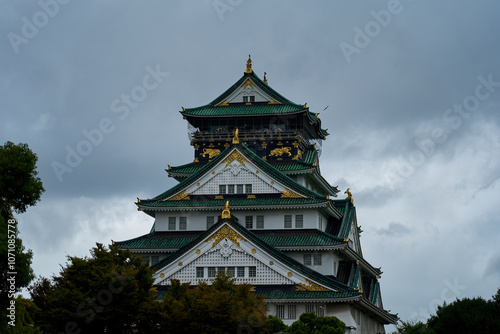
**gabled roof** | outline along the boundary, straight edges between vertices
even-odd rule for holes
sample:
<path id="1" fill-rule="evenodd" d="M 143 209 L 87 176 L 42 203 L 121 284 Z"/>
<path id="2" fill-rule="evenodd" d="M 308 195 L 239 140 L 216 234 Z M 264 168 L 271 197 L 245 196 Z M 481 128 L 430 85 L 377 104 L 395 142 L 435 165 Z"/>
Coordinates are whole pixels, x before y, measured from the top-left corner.
<path id="1" fill-rule="evenodd" d="M 192 241 L 151 267 L 153 269 L 157 271 L 173 262 L 186 253 L 190 251 L 194 251 L 193 248 L 221 228 L 226 224 L 243 236 L 247 240 L 256 245 L 266 252 L 272 257 L 292 270 L 298 272 L 317 284 L 320 284 L 343 293 L 343 296 L 356 296 L 362 294 L 358 290 L 341 283 L 332 278 L 325 276 L 306 266 L 273 247 L 246 228 L 237 222 L 236 218 L 232 217 L 228 219 L 219 219 L 219 221 Z"/>
<path id="2" fill-rule="evenodd" d="M 301 185 L 274 167 L 257 155 L 244 144 L 242 142 L 229 145 L 226 149 L 187 178 L 175 186 L 161 194 L 151 199 L 140 200 L 136 203 L 139 207 L 144 209 L 156 207 L 170 206 L 174 203 L 169 203 L 176 199 L 173 195 L 178 195 L 188 187 L 195 183 L 199 178 L 221 163 L 231 154 L 236 150 L 246 159 L 252 163 L 262 172 L 266 174 L 271 178 L 289 189 L 299 195 L 296 199 L 303 200 L 308 199 L 316 201 L 329 201 L 326 197 L 315 192 Z M 181 201 L 187 206 L 194 205 L 186 201 Z M 175 203 L 177 205 L 183 203 Z"/>

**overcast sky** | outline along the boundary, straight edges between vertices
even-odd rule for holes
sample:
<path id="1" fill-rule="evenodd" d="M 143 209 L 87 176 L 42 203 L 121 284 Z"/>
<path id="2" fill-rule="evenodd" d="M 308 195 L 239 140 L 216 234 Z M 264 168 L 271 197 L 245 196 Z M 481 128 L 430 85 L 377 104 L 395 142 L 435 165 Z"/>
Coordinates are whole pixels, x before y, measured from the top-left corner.
<path id="1" fill-rule="evenodd" d="M 316 1 L 207 0 L 203 1 L 93 1 L 44 0 L 27 2 L 0 1 L 1 120 L 0 141 L 26 142 L 39 157 L 38 169 L 46 190 L 37 206 L 17 217 L 25 246 L 34 250 L 34 273 L 45 277 L 58 272 L 67 255 L 84 257 L 97 241 L 107 244 L 148 233 L 154 219 L 136 210 L 135 197 L 152 198 L 175 184 L 163 169 L 190 162 L 194 156 L 187 137 L 187 124 L 178 112 L 183 107 L 196 107 L 210 102 L 242 76 L 249 53 L 252 57 L 254 70 L 261 78 L 266 71 L 269 85 L 295 103 L 307 103 L 312 112 L 319 112 L 323 127 L 331 134 L 324 143 L 320 166 L 326 179 L 343 191 L 350 187 L 362 229 L 362 245 L 365 258 L 384 272 L 380 279 L 385 308 L 400 314 L 400 318 L 425 320 L 438 304 L 458 298 L 478 296 L 490 299 L 500 285 L 500 113 L 500 2 L 492 1 Z"/>

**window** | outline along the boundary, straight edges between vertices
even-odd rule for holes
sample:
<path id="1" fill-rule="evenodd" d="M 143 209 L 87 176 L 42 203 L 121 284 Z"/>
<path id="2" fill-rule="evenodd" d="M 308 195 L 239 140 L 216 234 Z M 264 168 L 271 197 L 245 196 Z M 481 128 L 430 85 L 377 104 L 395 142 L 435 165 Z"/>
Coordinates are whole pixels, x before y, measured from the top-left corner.
<path id="1" fill-rule="evenodd" d="M 218 275 L 220 273 L 224 273 L 225 271 L 225 267 L 218 267 L 217 270 Z"/>
<path id="2" fill-rule="evenodd" d="M 159 256 L 151 256 L 151 265 L 153 265 L 159 262 Z"/>
<path id="3" fill-rule="evenodd" d="M 243 102 L 246 103 L 248 102 L 248 96 L 243 96 Z"/>
<path id="4" fill-rule="evenodd" d="M 237 267 L 237 277 L 244 277 L 245 275 L 245 267 Z"/>
<path id="5" fill-rule="evenodd" d="M 243 194 L 244 192 L 244 186 L 243 184 L 240 184 L 236 185 L 236 193 L 239 194 Z"/>
<path id="6" fill-rule="evenodd" d="M 169 217 L 168 222 L 168 230 L 175 230 L 176 228 L 176 217 Z"/>
<path id="7" fill-rule="evenodd" d="M 250 267 L 249 268 L 249 277 L 256 277 L 256 267 L 254 266 Z"/>
<path id="8" fill-rule="evenodd" d="M 216 268 L 214 267 L 208 267 L 208 277 L 215 277 L 216 275 Z"/>
<path id="9" fill-rule="evenodd" d="M 256 216 L 256 228 L 261 229 L 265 228 L 264 227 L 264 216 Z"/>
<path id="10" fill-rule="evenodd" d="M 252 184 L 246 184 L 245 187 L 245 191 L 247 194 L 251 194 L 252 192 Z"/>
<path id="11" fill-rule="evenodd" d="M 276 305 L 276 316 L 281 319 L 284 319 L 285 317 L 285 305 Z"/>
<path id="12" fill-rule="evenodd" d="M 245 227 L 248 229 L 253 229 L 253 216 L 245 216 Z"/>
<path id="13" fill-rule="evenodd" d="M 196 270 L 196 277 L 199 278 L 203 278 L 204 276 L 204 268 L 202 267 L 197 267 Z"/>
<path id="14" fill-rule="evenodd" d="M 227 185 L 227 193 L 230 194 L 234 194 L 235 190 L 235 186 L 233 185 Z"/>
<path id="15" fill-rule="evenodd" d="M 295 228 L 303 228 L 303 215 L 296 215 L 295 218 Z"/>
<path id="16" fill-rule="evenodd" d="M 214 216 L 208 216 L 206 217 L 206 221 L 207 229 L 208 229 L 214 225 Z"/>
<path id="17" fill-rule="evenodd" d="M 288 305 L 288 319 L 296 319 L 296 305 Z"/>
<path id="18" fill-rule="evenodd" d="M 324 316 L 325 305 L 321 305 L 307 304 L 305 308 L 306 312 L 315 312 L 317 316 Z"/>
<path id="19" fill-rule="evenodd" d="M 219 185 L 219 193 L 221 194 L 225 194 L 226 192 L 226 185 Z"/>
<path id="20" fill-rule="evenodd" d="M 149 263 L 150 259 L 149 256 L 142 256 L 142 263 Z"/>
<path id="21" fill-rule="evenodd" d="M 250 102 L 255 102 L 255 96 L 250 96 L 249 99 L 250 97 Z"/>
<path id="22" fill-rule="evenodd" d="M 319 217 L 319 229 L 322 230 L 323 230 L 323 218 L 321 217 Z"/>
<path id="23" fill-rule="evenodd" d="M 284 228 L 292 228 L 292 216 L 290 215 L 285 215 L 284 218 Z"/>
<path id="24" fill-rule="evenodd" d="M 313 266 L 318 266 L 322 265 L 322 254 L 303 254 L 304 265 L 308 266 L 315 265 Z"/>
<path id="25" fill-rule="evenodd" d="M 228 267 L 227 270 L 227 275 L 231 277 L 234 277 L 235 275 L 235 267 Z"/>
<path id="26" fill-rule="evenodd" d="M 185 217 L 179 217 L 179 230 L 186 230 L 187 228 L 187 218 Z"/>

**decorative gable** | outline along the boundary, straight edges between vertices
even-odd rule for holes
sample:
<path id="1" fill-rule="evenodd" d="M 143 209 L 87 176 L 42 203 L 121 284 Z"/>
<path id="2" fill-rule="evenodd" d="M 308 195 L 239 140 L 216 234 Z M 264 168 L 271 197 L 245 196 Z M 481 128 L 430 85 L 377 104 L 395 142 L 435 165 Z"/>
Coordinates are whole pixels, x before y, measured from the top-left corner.
<path id="1" fill-rule="evenodd" d="M 247 78 L 244 82 L 229 95 L 224 101 L 220 102 L 217 106 L 222 106 L 227 105 L 230 103 L 252 103 L 256 102 L 273 104 L 277 103 L 272 97 L 259 87 L 254 82 L 251 78 Z"/>
<path id="2" fill-rule="evenodd" d="M 181 250 L 174 254 L 164 264 L 160 263 L 154 275 L 155 284 L 164 285 L 170 284 L 170 279 L 177 279 L 183 282 L 190 282 L 194 284 L 200 281 L 210 282 L 219 270 L 229 271 L 232 267 L 233 275 L 236 279 L 236 283 L 249 283 L 255 285 L 297 285 L 299 291 L 336 291 L 331 288 L 314 281 L 306 276 L 296 268 L 280 260 L 258 245 L 248 237 L 239 232 L 231 223 L 224 222 L 207 235 L 200 236 L 199 240 L 192 243 L 189 249 Z"/>

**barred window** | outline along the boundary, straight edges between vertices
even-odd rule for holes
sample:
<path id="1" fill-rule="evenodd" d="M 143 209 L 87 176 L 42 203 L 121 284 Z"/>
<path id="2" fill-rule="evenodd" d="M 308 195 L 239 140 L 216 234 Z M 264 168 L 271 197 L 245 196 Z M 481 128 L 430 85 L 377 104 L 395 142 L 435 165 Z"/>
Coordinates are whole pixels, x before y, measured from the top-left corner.
<path id="1" fill-rule="evenodd" d="M 219 185 L 219 193 L 221 194 L 225 194 L 226 192 L 226 185 Z"/>
<path id="2" fill-rule="evenodd" d="M 216 268 L 214 267 L 208 267 L 208 277 L 215 277 L 216 275 Z"/>
<path id="3" fill-rule="evenodd" d="M 284 218 L 284 228 L 292 228 L 292 216 L 290 215 L 285 215 Z"/>
<path id="4" fill-rule="evenodd" d="M 214 216 L 207 216 L 206 219 L 206 223 L 207 229 L 208 229 L 214 225 Z"/>
<path id="5" fill-rule="evenodd" d="M 295 227 L 298 228 L 303 228 L 303 215 L 296 215 L 295 218 Z"/>
<path id="6" fill-rule="evenodd" d="M 248 229 L 253 229 L 253 216 L 245 216 L 245 227 Z"/>
<path id="7" fill-rule="evenodd" d="M 217 271 L 218 275 L 220 273 L 224 273 L 225 271 L 225 267 L 218 267 Z"/>
<path id="8" fill-rule="evenodd" d="M 296 319 L 296 305 L 288 305 L 288 319 Z"/>
<path id="9" fill-rule="evenodd" d="M 239 194 L 243 194 L 244 192 L 244 186 L 243 184 L 240 184 L 236 185 L 236 193 Z"/>
<path id="10" fill-rule="evenodd" d="M 151 256 L 151 265 L 153 265 L 159 262 L 159 256 Z"/>
<path id="11" fill-rule="evenodd" d="M 235 267 L 229 267 L 228 266 L 227 271 L 228 276 L 233 277 L 235 276 Z"/>
<path id="12" fill-rule="evenodd" d="M 150 257 L 148 256 L 142 256 L 142 263 L 148 263 L 149 265 Z"/>
<path id="13" fill-rule="evenodd" d="M 234 194 L 235 192 L 235 186 L 233 185 L 227 185 L 227 193 L 230 194 Z"/>
<path id="14" fill-rule="evenodd" d="M 281 319 L 284 319 L 285 317 L 285 305 L 276 305 L 276 316 Z"/>
<path id="15" fill-rule="evenodd" d="M 311 254 L 303 254 L 303 258 L 304 262 L 303 260 L 304 265 L 309 266 L 312 264 L 311 258 Z"/>
<path id="16" fill-rule="evenodd" d="M 311 312 L 315 311 L 315 305 L 311 304 L 307 304 L 305 308 L 305 312 Z"/>
<path id="17" fill-rule="evenodd" d="M 168 222 L 168 230 L 175 230 L 176 228 L 176 217 L 169 217 Z"/>
<path id="18" fill-rule="evenodd" d="M 246 103 L 248 102 L 248 96 L 243 96 L 243 102 Z"/>
<path id="19" fill-rule="evenodd" d="M 313 254 L 313 261 L 314 265 L 322 265 L 322 254 Z"/>
<path id="20" fill-rule="evenodd" d="M 261 229 L 265 228 L 264 227 L 264 216 L 256 216 L 256 228 Z"/>
<path id="21" fill-rule="evenodd" d="M 256 277 L 256 268 L 255 266 L 251 266 L 250 268 L 249 266 L 249 277 Z"/>
<path id="22" fill-rule="evenodd" d="M 186 230 L 187 228 L 187 217 L 179 217 L 179 230 Z"/>
<path id="23" fill-rule="evenodd" d="M 245 191 L 247 194 L 251 194 L 252 192 L 252 184 L 246 184 L 245 187 Z"/>
<path id="24" fill-rule="evenodd" d="M 199 278 L 203 278 L 204 276 L 204 267 L 197 267 L 196 270 L 196 277 Z"/>
<path id="25" fill-rule="evenodd" d="M 237 267 L 237 277 L 244 277 L 245 275 L 245 267 Z"/>

